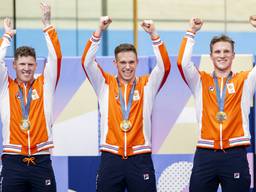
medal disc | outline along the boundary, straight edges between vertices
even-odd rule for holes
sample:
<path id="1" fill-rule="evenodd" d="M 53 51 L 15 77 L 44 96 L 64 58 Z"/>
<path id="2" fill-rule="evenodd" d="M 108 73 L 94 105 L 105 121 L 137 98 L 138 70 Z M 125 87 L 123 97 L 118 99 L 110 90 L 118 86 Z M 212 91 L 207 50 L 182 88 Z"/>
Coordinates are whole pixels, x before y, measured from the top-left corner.
<path id="1" fill-rule="evenodd" d="M 128 120 L 122 120 L 122 121 L 120 125 L 120 129 L 121 127 L 122 131 L 126 132 L 130 130 L 132 126 L 131 122 Z"/>

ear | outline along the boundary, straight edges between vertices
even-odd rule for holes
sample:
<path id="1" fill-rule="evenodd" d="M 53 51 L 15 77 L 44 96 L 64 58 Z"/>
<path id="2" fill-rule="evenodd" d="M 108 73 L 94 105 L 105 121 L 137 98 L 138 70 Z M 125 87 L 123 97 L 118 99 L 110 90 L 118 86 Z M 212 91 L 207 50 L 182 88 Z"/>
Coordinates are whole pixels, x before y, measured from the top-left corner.
<path id="1" fill-rule="evenodd" d="M 233 56 L 233 58 L 235 58 L 235 54 L 236 55 L 234 51 Z"/>
<path id="2" fill-rule="evenodd" d="M 113 61 L 113 63 L 117 68 L 117 60 L 115 58 Z"/>
<path id="3" fill-rule="evenodd" d="M 15 60 L 13 62 L 13 67 L 15 70 L 17 66 Z"/>
<path id="4" fill-rule="evenodd" d="M 212 61 L 212 53 L 210 53 L 210 58 Z"/>

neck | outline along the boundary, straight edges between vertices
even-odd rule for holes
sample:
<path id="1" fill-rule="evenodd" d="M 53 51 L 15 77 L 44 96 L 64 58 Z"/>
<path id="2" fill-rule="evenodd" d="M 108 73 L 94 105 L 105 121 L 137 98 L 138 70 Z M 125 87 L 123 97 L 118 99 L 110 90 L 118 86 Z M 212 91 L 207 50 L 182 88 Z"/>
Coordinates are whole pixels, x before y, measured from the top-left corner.
<path id="1" fill-rule="evenodd" d="M 118 78 L 119 82 L 121 82 L 121 83 L 126 85 L 134 81 L 136 77 L 131 78 L 133 79 L 128 80 L 122 79 L 119 75 Z"/>
<path id="2" fill-rule="evenodd" d="M 226 70 L 222 70 L 214 69 L 215 75 L 218 77 L 222 77 L 223 78 L 228 77 L 229 73 L 230 75 L 231 69 Z"/>
<path id="3" fill-rule="evenodd" d="M 15 80 L 19 83 L 17 84 L 24 84 L 26 87 L 29 83 L 29 85 L 33 83 L 32 82 L 35 80 L 33 79 L 29 81 L 26 81 L 26 82 L 19 79 L 17 79 Z"/>

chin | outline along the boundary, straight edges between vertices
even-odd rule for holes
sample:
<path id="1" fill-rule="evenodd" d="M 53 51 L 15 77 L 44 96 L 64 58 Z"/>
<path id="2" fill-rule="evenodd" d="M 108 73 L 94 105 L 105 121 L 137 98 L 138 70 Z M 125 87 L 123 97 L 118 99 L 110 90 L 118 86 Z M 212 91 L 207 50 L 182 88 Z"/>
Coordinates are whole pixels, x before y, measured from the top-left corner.
<path id="1" fill-rule="evenodd" d="M 23 81 L 21 82 L 27 83 L 31 81 L 33 79 L 29 78 L 29 79 L 26 78 L 20 80 Z"/>
<path id="2" fill-rule="evenodd" d="M 125 77 L 124 79 L 128 80 L 126 81 L 130 81 L 134 78 L 132 77 Z"/>
<path id="3" fill-rule="evenodd" d="M 128 82 L 132 79 L 125 78 L 123 78 L 124 81 Z"/>

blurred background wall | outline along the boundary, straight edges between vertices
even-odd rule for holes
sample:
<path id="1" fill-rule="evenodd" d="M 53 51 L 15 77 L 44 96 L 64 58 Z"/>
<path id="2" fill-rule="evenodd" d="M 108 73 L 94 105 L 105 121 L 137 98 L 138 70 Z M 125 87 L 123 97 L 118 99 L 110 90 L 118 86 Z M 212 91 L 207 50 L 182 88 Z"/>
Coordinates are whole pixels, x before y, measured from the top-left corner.
<path id="1" fill-rule="evenodd" d="M 188 22 L 190 18 L 195 16 L 200 17 L 205 21 L 204 25 L 197 38 L 198 42 L 195 48 L 194 54 L 209 53 L 208 43 L 213 35 L 221 33 L 228 33 L 236 42 L 236 53 L 254 53 L 254 48 L 252 42 L 256 40 L 254 30 L 248 22 L 249 15 L 256 14 L 255 8 L 256 6 L 256 0 L 213 0 L 186 0 L 182 1 L 176 0 L 95 0 L 48 0 L 52 7 L 52 22 L 57 28 L 59 33 L 64 56 L 81 56 L 85 42 L 98 25 L 98 20 L 101 15 L 109 15 L 114 19 L 109 29 L 106 41 L 104 41 L 104 49 L 98 55 L 113 55 L 113 50 L 116 45 L 122 42 L 133 42 L 133 20 L 134 2 L 136 2 L 138 19 L 139 24 L 144 19 L 153 19 L 162 38 L 166 42 L 170 54 L 176 55 L 178 51 L 180 42 L 185 30 L 188 28 Z M 40 19 L 41 14 L 39 4 L 41 0 L 0 0 L 0 20 L 7 16 L 11 17 L 16 16 L 17 40 L 17 46 L 24 44 L 32 44 L 36 49 L 39 56 L 45 55 L 46 51 L 45 47 L 38 43 L 34 43 L 42 39 L 42 35 L 39 32 L 42 26 Z M 138 26 L 138 46 L 140 55 L 152 55 L 152 51 L 149 46 L 151 42 L 145 42 L 146 36 Z M 13 52 L 9 52 L 10 57 Z"/>

